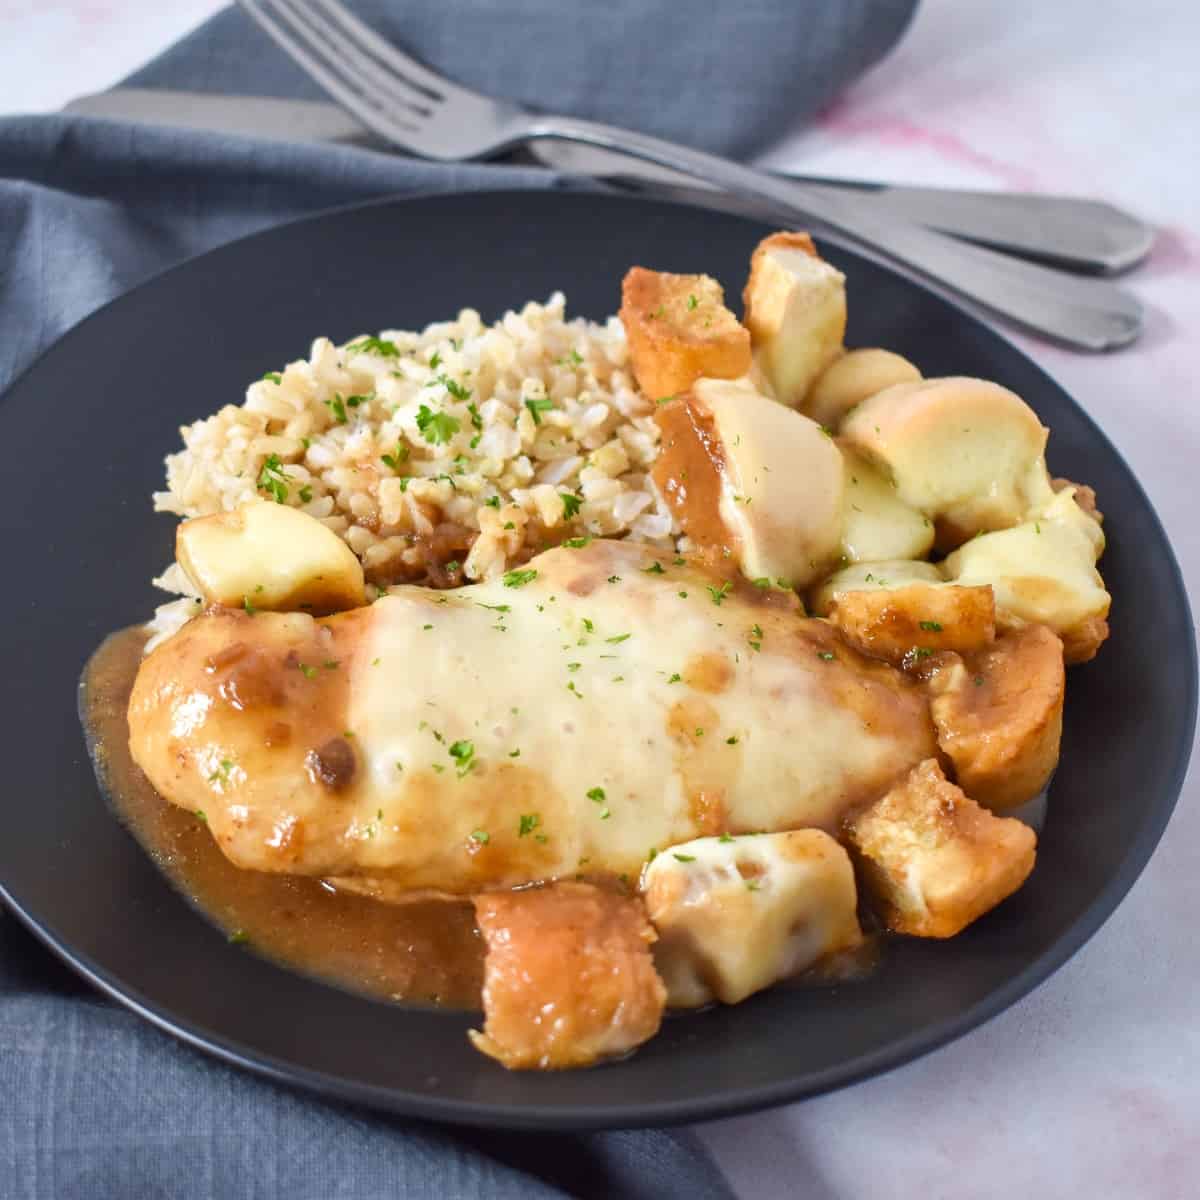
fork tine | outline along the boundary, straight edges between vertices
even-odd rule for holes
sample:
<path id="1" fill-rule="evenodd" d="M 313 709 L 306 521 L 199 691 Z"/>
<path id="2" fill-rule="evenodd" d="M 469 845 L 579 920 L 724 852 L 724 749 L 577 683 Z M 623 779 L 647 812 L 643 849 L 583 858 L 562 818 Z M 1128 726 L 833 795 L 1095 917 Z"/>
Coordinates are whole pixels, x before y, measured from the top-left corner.
<path id="1" fill-rule="evenodd" d="M 426 90 L 399 78 L 367 51 L 360 47 L 315 5 L 307 0 L 266 0 L 317 48 L 327 56 L 338 60 L 344 73 L 361 82 L 363 94 L 370 95 L 368 84 L 394 104 L 414 111 L 423 117 L 431 116 L 435 107 L 443 101 L 441 97 L 431 97 Z"/>
<path id="2" fill-rule="evenodd" d="M 321 55 L 313 53 L 270 6 L 270 0 L 238 0 L 239 4 L 260 26 L 275 41 L 339 102 L 362 120 L 365 125 L 391 142 L 405 148 L 412 148 L 412 135 L 419 132 L 417 125 L 405 122 L 384 111 L 337 70 L 342 65 L 330 56 L 326 47 L 318 46 Z"/>
<path id="3" fill-rule="evenodd" d="M 385 39 L 337 0 L 305 0 L 306 7 L 319 8 L 334 21 L 365 50 L 405 81 L 425 91 L 434 99 L 460 99 L 471 100 L 490 99 L 452 82 L 413 58 Z"/>

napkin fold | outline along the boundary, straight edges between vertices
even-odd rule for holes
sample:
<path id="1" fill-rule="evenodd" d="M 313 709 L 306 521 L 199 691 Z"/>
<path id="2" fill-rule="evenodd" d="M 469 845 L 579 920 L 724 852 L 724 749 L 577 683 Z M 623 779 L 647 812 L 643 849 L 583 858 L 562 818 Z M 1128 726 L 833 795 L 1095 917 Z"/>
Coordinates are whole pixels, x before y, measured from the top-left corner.
<path id="1" fill-rule="evenodd" d="M 104 1200 L 131 1197 L 430 1198 L 655 1197 L 724 1200 L 731 1192 L 697 1141 L 687 1131 L 630 1131 L 583 1135 L 515 1134 L 448 1129 L 359 1110 L 275 1085 L 202 1056 L 102 998 L 62 966 L 7 913 L 0 913 L 0 1191 L 7 1200 Z M 479 189 L 587 186 L 528 166 L 430 164 L 365 149 L 283 143 L 52 115 L 0 119 L 0 387 L 86 314 L 159 270 L 238 236 L 321 209 L 392 194 Z M 610 0 L 601 4 L 561 5 L 548 0 L 409 0 L 404 4 L 362 0 L 351 6 L 376 29 L 464 85 L 540 107 L 621 124 L 739 158 L 756 153 L 813 113 L 896 43 L 913 15 L 917 0 L 743 0 L 725 7 L 678 0 Z M 238 9 L 226 9 L 127 80 L 130 85 L 321 99 L 321 93 Z"/>

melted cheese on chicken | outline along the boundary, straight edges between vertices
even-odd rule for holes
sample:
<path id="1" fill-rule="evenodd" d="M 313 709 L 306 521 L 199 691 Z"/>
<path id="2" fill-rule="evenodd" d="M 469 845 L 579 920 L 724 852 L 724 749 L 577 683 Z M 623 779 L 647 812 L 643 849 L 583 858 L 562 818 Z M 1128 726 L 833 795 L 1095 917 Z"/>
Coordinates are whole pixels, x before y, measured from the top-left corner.
<path id="1" fill-rule="evenodd" d="M 849 809 L 881 795 L 909 766 L 933 753 L 934 738 L 925 700 L 901 674 L 857 655 L 826 625 L 762 603 L 757 588 L 739 590 L 637 545 L 597 541 L 582 549 L 549 550 L 509 577 L 448 592 L 405 586 L 367 608 L 320 621 L 299 615 L 213 611 L 193 620 L 143 662 L 129 707 L 133 757 L 168 800 L 201 811 L 225 853 L 243 868 L 326 875 L 359 875 L 458 894 L 594 870 L 635 873 L 652 851 L 705 834 L 816 827 L 834 829 Z"/>

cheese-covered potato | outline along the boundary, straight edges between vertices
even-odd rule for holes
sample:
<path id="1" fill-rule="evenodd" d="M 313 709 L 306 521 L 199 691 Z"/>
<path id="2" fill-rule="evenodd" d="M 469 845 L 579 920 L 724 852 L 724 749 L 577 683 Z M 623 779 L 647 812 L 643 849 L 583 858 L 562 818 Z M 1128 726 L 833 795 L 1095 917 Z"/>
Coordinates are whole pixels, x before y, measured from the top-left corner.
<path id="1" fill-rule="evenodd" d="M 864 348 L 848 352 L 833 361 L 819 376 L 809 392 L 803 406 L 805 412 L 830 430 L 836 431 L 847 414 L 868 398 L 896 384 L 920 381 L 921 373 L 911 362 L 894 352 L 876 348 Z"/>
<path id="2" fill-rule="evenodd" d="M 1077 505 L 1070 488 L 1055 494 L 1039 515 L 1013 528 L 976 537 L 947 557 L 942 567 L 950 581 L 965 585 L 989 584 L 995 593 L 998 624 L 1004 628 L 1019 628 L 1027 624 L 1046 624 L 1063 639 L 1068 663 L 1090 660 L 1107 635 L 1106 620 L 1111 600 L 1095 564 L 1106 543 L 1100 524 Z"/>
<path id="3" fill-rule="evenodd" d="M 775 395 L 784 404 L 799 407 L 815 378 L 841 353 L 846 321 L 845 275 L 820 258 L 809 234 L 779 232 L 761 241 L 753 253 L 749 278 L 743 293 L 745 321 L 753 343 L 755 356 L 774 386 Z"/>
<path id="4" fill-rule="evenodd" d="M 644 870 L 642 886 L 649 917 L 660 938 L 655 947 L 656 966 L 666 985 L 669 1006 L 698 1007 L 717 999 L 729 1005 L 808 967 L 826 955 L 858 946 L 862 938 L 856 914 L 857 897 L 853 869 L 845 850 L 825 832 L 809 829 L 781 833 L 700 838 L 660 852 Z"/>
<path id="5" fill-rule="evenodd" d="M 724 303 L 722 285 L 707 275 L 683 275 L 632 267 L 624 278 L 619 316 L 626 332 L 632 369 L 640 389 L 655 401 L 684 392 L 701 376 L 730 379 L 746 375 L 752 367 L 750 335 Z"/>
<path id="6" fill-rule="evenodd" d="M 894 485 L 899 499 L 937 522 L 939 544 L 949 549 L 979 531 L 1011 528 L 1052 495 L 1043 457 L 1048 432 L 1030 408 L 1014 393 L 994 383 L 969 378 L 953 377 L 895 385 L 863 401 L 842 423 L 841 437 L 877 465 Z"/>
<path id="7" fill-rule="evenodd" d="M 991 588 L 914 583 L 907 586 L 841 592 L 833 602 L 830 617 L 848 642 L 864 653 L 900 665 L 919 665 L 922 659 L 938 651 L 949 650 L 965 652 L 983 649 L 995 639 L 995 606 Z"/>
<path id="8" fill-rule="evenodd" d="M 862 862 L 864 883 L 876 895 L 889 928 L 897 932 L 924 937 L 945 938 L 953 936 L 1019 888 L 1034 866 L 1036 837 L 1032 829 L 1015 819 L 995 817 L 946 780 L 935 758 L 915 766 L 905 780 L 850 823 L 847 833 Z"/>
<path id="9" fill-rule="evenodd" d="M 276 611 L 336 612 L 365 604 L 363 566 L 346 543 L 318 520 L 297 509 L 263 499 L 245 502 L 234 510 L 188 520 L 179 525 L 176 536 L 176 560 L 206 601 L 227 606 Z"/>
<path id="10" fill-rule="evenodd" d="M 902 589 L 914 584 L 921 584 L 933 587 L 945 586 L 939 567 L 929 562 L 908 560 L 882 560 L 875 562 L 856 563 L 829 576 L 809 597 L 809 610 L 816 616 L 829 616 L 842 596 L 850 592 Z"/>
<path id="11" fill-rule="evenodd" d="M 849 562 L 874 562 L 898 559 L 920 559 L 929 553 L 935 539 L 932 520 L 899 500 L 893 487 L 871 464 L 848 446 L 842 445 L 845 480 L 845 498 L 843 515 L 842 552 Z"/>
<path id="12" fill-rule="evenodd" d="M 994 810 L 1012 809 L 1031 801 L 1045 787 L 1058 762 L 1065 688 L 1065 675 L 1062 643 L 1055 633 L 1043 625 L 1035 625 L 1003 635 L 992 645 L 975 653 L 938 655 L 926 680 L 939 746 L 953 764 L 957 782 L 976 801 Z"/>
<path id="13" fill-rule="evenodd" d="M 813 581 L 838 556 L 841 538 L 844 482 L 841 455 L 835 443 L 812 420 L 758 394 L 745 383 L 703 379 L 692 389 L 692 402 L 711 421 L 719 450 L 721 485 L 719 512 L 722 522 L 733 533 L 742 572 L 749 578 L 783 579 L 798 587 Z"/>

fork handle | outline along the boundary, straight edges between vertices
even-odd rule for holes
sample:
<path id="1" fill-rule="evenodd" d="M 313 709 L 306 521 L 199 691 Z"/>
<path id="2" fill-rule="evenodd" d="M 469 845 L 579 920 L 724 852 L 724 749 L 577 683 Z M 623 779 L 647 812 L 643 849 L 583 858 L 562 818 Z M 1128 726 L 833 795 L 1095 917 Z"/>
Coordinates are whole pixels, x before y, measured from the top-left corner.
<path id="1" fill-rule="evenodd" d="M 535 123 L 523 127 L 520 140 L 558 138 L 579 142 L 672 168 L 746 198 L 767 201 L 780 212 L 801 220 L 814 220 L 840 234 L 869 256 L 899 262 L 930 281 L 1023 328 L 1078 348 L 1097 351 L 1124 346 L 1139 337 L 1144 317 L 1138 299 L 1103 280 L 1081 279 L 958 241 L 872 211 L 870 204 L 852 195 L 836 198 L 719 157 L 646 135 L 572 117 L 540 114 Z"/>

